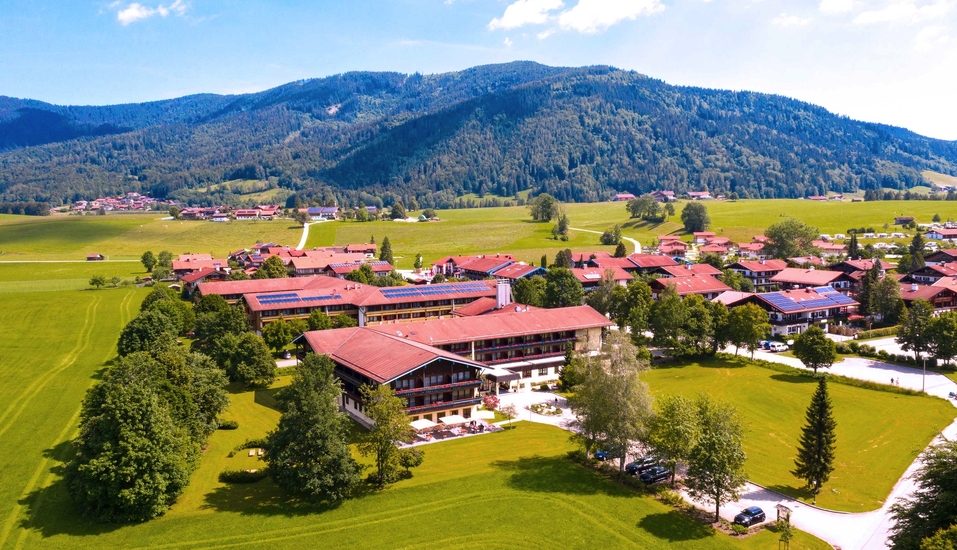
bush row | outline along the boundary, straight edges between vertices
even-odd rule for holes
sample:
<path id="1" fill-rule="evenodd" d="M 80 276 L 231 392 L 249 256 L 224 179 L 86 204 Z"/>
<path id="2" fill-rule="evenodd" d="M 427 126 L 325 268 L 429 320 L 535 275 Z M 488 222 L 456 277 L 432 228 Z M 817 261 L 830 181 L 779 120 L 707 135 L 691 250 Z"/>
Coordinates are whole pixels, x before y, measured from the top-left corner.
<path id="1" fill-rule="evenodd" d="M 221 420 L 218 425 L 218 429 L 223 430 L 233 430 L 238 429 L 239 425 L 237 421 L 233 420 Z"/>
<path id="2" fill-rule="evenodd" d="M 838 353 L 847 354 L 854 354 L 864 357 L 877 359 L 886 362 L 890 362 L 919 368 L 923 366 L 923 360 L 917 360 L 913 355 L 907 354 L 899 354 L 889 353 L 885 350 L 877 350 L 872 346 L 854 341 L 837 343 L 836 349 Z M 934 368 L 938 367 L 937 358 L 931 357 L 927 359 L 927 367 Z"/>
<path id="3" fill-rule="evenodd" d="M 225 470 L 220 473 L 218 477 L 219 481 L 225 483 L 253 483 L 261 480 L 268 476 L 268 471 L 264 467 L 263 469 L 253 470 Z"/>
<path id="4" fill-rule="evenodd" d="M 262 448 L 266 446 L 267 442 L 267 438 L 251 438 L 242 443 L 234 448 L 235 451 L 240 451 L 245 449 L 256 448 Z"/>
<path id="5" fill-rule="evenodd" d="M 893 336 L 897 336 L 898 326 L 889 327 L 862 331 L 857 333 L 857 339 L 866 339 Z"/>

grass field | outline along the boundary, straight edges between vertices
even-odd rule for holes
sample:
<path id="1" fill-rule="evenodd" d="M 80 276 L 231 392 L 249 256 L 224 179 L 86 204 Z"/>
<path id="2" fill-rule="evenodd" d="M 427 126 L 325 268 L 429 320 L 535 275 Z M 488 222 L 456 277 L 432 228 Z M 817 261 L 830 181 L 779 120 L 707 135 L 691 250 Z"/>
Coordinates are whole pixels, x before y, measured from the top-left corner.
<path id="1" fill-rule="evenodd" d="M 819 505 L 830 509 L 858 512 L 879 508 L 900 476 L 939 431 L 952 422 L 955 415 L 953 406 L 938 398 L 909 396 L 863 389 L 833 383 L 828 386 L 838 427 L 835 471 L 817 499 Z M 656 368 L 644 376 L 654 394 L 680 394 L 692 397 L 701 392 L 736 405 L 746 427 L 745 449 L 748 455 L 746 470 L 751 481 L 808 501 L 810 496 L 802 487 L 802 483 L 790 474 L 805 413 L 816 385 L 812 378 L 781 373 L 748 364 L 716 360 L 687 366 Z"/>

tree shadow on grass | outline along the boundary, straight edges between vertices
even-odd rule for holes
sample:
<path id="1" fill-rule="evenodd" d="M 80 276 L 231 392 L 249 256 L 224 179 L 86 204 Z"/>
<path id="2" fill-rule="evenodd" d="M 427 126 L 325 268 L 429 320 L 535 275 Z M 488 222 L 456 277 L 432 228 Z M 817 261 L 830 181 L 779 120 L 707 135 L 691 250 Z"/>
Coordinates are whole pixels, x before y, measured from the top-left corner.
<path id="1" fill-rule="evenodd" d="M 579 495 L 606 494 L 621 497 L 639 497 L 640 493 L 612 483 L 601 473 L 576 464 L 564 456 L 543 457 L 537 455 L 510 461 L 497 461 L 490 464 L 494 467 L 512 473 L 507 482 L 512 488 L 522 491 L 559 493 Z"/>
<path id="2" fill-rule="evenodd" d="M 19 525 L 22 529 L 36 531 L 44 538 L 60 535 L 83 536 L 93 536 L 108 533 L 124 527 L 125 524 L 101 523 L 83 516 L 70 497 L 64 477 L 64 464 L 73 457 L 72 441 L 65 441 L 43 452 L 44 457 L 58 463 L 49 470 L 56 477 L 50 485 L 36 489 L 20 500 L 19 504 L 24 508 L 25 516 Z"/>
<path id="3" fill-rule="evenodd" d="M 809 373 L 807 375 L 799 374 L 786 374 L 781 373 L 770 376 L 774 380 L 788 383 L 801 384 L 817 384 L 818 380 Z"/>
<path id="4" fill-rule="evenodd" d="M 648 532 L 656 537 L 673 543 L 683 541 L 703 539 L 715 535 L 715 530 L 709 525 L 700 523 L 678 511 L 673 510 L 669 512 L 653 514 L 644 517 L 638 522 L 637 527 Z"/>
<path id="5" fill-rule="evenodd" d="M 814 496 L 813 491 L 805 487 L 797 487 L 785 485 L 768 485 L 768 489 L 788 496 L 794 498 L 803 500 L 807 502 L 812 502 Z"/>
<path id="6" fill-rule="evenodd" d="M 282 412 L 278 406 L 276 395 L 282 388 L 273 388 L 271 389 L 258 389 L 254 391 L 254 402 L 259 405 L 265 407 L 270 408 L 279 412 Z"/>
<path id="7" fill-rule="evenodd" d="M 319 514 L 338 508 L 340 504 L 298 498 L 279 487 L 269 478 L 268 478 L 254 483 L 243 483 L 227 484 L 206 494 L 202 509 L 253 515 L 296 517 Z M 359 482 L 350 500 L 355 500 L 376 493 L 376 489 L 367 483 Z"/>

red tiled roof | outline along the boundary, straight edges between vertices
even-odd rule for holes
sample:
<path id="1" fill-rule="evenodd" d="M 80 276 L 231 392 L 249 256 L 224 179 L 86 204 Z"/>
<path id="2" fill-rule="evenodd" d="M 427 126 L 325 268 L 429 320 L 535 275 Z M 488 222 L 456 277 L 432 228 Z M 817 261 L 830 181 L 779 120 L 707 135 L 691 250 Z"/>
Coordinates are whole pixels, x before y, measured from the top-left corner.
<path id="1" fill-rule="evenodd" d="M 893 269 L 895 266 L 892 264 L 883 260 L 873 259 L 849 260 L 845 260 L 839 264 L 845 264 L 861 271 L 866 271 L 872 268 L 874 262 L 879 261 L 882 269 L 885 270 Z"/>
<path id="2" fill-rule="evenodd" d="M 708 244 L 719 245 L 726 245 L 730 243 L 730 239 L 726 237 L 716 237 L 708 239 Z"/>
<path id="3" fill-rule="evenodd" d="M 571 269 L 572 272 L 581 283 L 599 283 L 604 279 L 606 270 L 613 270 L 613 281 L 625 281 L 632 280 L 633 276 L 624 270 L 618 267 L 600 267 L 598 268 L 575 268 Z"/>
<path id="4" fill-rule="evenodd" d="M 686 251 L 688 247 L 685 243 L 676 241 L 674 242 L 670 242 L 659 245 L 657 249 L 660 253 L 666 254 L 679 251 Z"/>
<path id="5" fill-rule="evenodd" d="M 730 267 L 739 266 L 747 270 L 756 272 L 775 271 L 780 271 L 787 268 L 787 262 L 780 260 L 770 259 L 772 260 L 758 261 L 738 261 Z"/>
<path id="6" fill-rule="evenodd" d="M 739 250 L 746 251 L 757 252 L 764 249 L 764 243 L 759 243 L 753 242 L 751 243 L 738 243 L 737 246 Z"/>
<path id="7" fill-rule="evenodd" d="M 934 271 L 943 276 L 953 276 L 957 275 L 957 262 L 948 262 L 948 263 L 928 265 L 922 269 L 928 269 Z"/>
<path id="8" fill-rule="evenodd" d="M 758 235 L 753 237 L 753 242 L 761 243 L 765 243 L 769 242 L 769 238 L 765 236 L 761 235 Z"/>
<path id="9" fill-rule="evenodd" d="M 943 277 L 936 281 L 930 286 L 949 288 L 953 290 L 957 291 L 957 276 L 952 277 Z"/>
<path id="10" fill-rule="evenodd" d="M 341 280 L 334 279 L 324 275 L 319 276 L 269 279 L 258 279 L 199 283 L 199 292 L 204 295 L 210 294 L 231 295 L 253 293 L 262 293 L 292 291 L 310 288 L 334 288 L 343 284 Z"/>
<path id="11" fill-rule="evenodd" d="M 393 266 L 387 262 L 381 261 L 377 261 L 375 262 L 363 262 L 341 263 L 334 263 L 330 264 L 326 267 L 326 271 L 331 271 L 337 275 L 344 275 L 352 272 L 358 269 L 363 265 L 368 265 L 372 269 L 373 273 L 385 273 L 393 271 Z"/>
<path id="12" fill-rule="evenodd" d="M 709 244 L 699 248 L 699 251 L 705 253 L 727 253 L 729 247 L 715 244 Z"/>
<path id="13" fill-rule="evenodd" d="M 953 293 L 957 287 L 953 285 L 933 285 L 929 286 L 923 285 L 908 285 L 906 284 L 901 286 L 901 298 L 905 301 L 913 301 L 919 299 L 931 301 L 940 294 L 949 292 Z"/>
<path id="14" fill-rule="evenodd" d="M 714 277 L 709 275 L 691 275 L 693 276 L 654 279 L 650 286 L 663 289 L 669 285 L 674 285 L 679 296 L 684 296 L 690 294 L 704 294 L 716 292 L 724 292 L 732 289 Z"/>
<path id="15" fill-rule="evenodd" d="M 679 265 L 676 261 L 670 257 L 660 255 L 634 254 L 628 257 L 638 268 L 647 269 L 657 267 Z"/>
<path id="16" fill-rule="evenodd" d="M 349 244 L 345 246 L 345 251 L 348 253 L 375 253 L 378 247 L 374 244 Z"/>
<path id="17" fill-rule="evenodd" d="M 807 288 L 791 290 L 772 292 L 760 294 L 754 296 L 775 310 L 782 311 L 782 310 L 769 299 L 764 296 L 774 296 L 787 298 L 797 306 L 802 306 L 801 310 L 793 310 L 783 311 L 783 313 L 797 313 L 801 312 L 850 307 L 859 305 L 856 301 L 850 300 L 842 295 L 841 299 L 847 303 L 839 304 L 832 301 L 830 303 L 820 302 L 816 305 L 812 307 L 803 307 L 803 303 L 818 300 L 823 300 L 827 299 L 828 294 L 822 294 L 813 289 Z M 839 294 L 838 292 L 831 289 L 827 293 Z"/>
<path id="18" fill-rule="evenodd" d="M 299 270 L 315 269 L 322 270 L 333 264 L 357 263 L 366 259 L 365 254 L 321 253 L 323 254 L 307 255 L 306 257 L 292 258 L 289 263 L 294 269 Z"/>
<path id="19" fill-rule="evenodd" d="M 203 268 L 202 269 L 180 276 L 179 280 L 185 283 L 193 283 L 203 279 L 217 272 L 217 269 Z"/>
<path id="20" fill-rule="evenodd" d="M 664 266 L 660 267 L 655 271 L 668 273 L 673 277 L 685 277 L 695 275 L 720 275 L 722 271 L 708 264 L 684 264 L 686 265 Z"/>
<path id="21" fill-rule="evenodd" d="M 616 267 L 627 270 L 637 268 L 636 264 L 628 257 L 621 258 L 607 257 L 601 257 L 590 260 L 601 268 L 609 268 Z"/>
<path id="22" fill-rule="evenodd" d="M 787 258 L 790 260 L 800 265 L 807 264 L 822 266 L 826 265 L 826 262 L 822 258 L 814 256 L 807 256 L 805 257 L 799 257 Z"/>
<path id="23" fill-rule="evenodd" d="M 180 254 L 177 259 L 179 261 L 185 261 L 208 260 L 213 260 L 212 254 Z"/>
<path id="24" fill-rule="evenodd" d="M 437 345 L 494 338 L 503 338 L 548 332 L 568 331 L 613 326 L 612 322 L 589 306 L 582 306 L 550 309 L 521 307 L 521 311 L 514 311 L 517 306 L 513 304 L 499 314 L 491 315 L 430 320 L 392 325 L 370 326 L 371 330 L 393 334 L 397 329 L 411 340 Z"/>
<path id="25" fill-rule="evenodd" d="M 713 232 L 693 232 L 694 237 L 714 237 L 716 234 Z"/>
<path id="26" fill-rule="evenodd" d="M 482 364 L 396 334 L 397 331 L 405 335 L 406 325 L 389 325 L 390 334 L 366 328 L 350 328 L 305 332 L 303 337 L 314 352 L 330 356 L 333 360 L 369 377 L 379 383 L 386 383 L 424 366 L 429 363 L 442 358 L 459 363 L 463 363 L 483 369 L 488 368 Z"/>
<path id="27" fill-rule="evenodd" d="M 476 258 L 472 260 L 458 264 L 457 267 L 462 270 L 473 271 L 483 273 L 489 273 L 505 265 L 513 262 L 513 260 L 500 257 L 486 257 L 484 258 Z"/>
<path id="28" fill-rule="evenodd" d="M 843 272 L 835 271 L 811 269 L 795 268 L 786 268 L 771 278 L 772 282 L 781 282 L 795 284 L 805 284 L 815 286 L 826 286 L 844 274 Z"/>
<path id="29" fill-rule="evenodd" d="M 680 236 L 674 235 L 664 235 L 658 237 L 658 242 L 662 243 L 670 241 L 680 241 Z"/>
<path id="30" fill-rule="evenodd" d="M 845 245 L 830 242 L 821 240 L 815 240 L 811 242 L 813 246 L 821 249 L 827 251 L 843 251 L 846 249 Z"/>
<path id="31" fill-rule="evenodd" d="M 211 269 L 229 267 L 226 260 L 187 260 L 183 261 L 177 260 L 172 261 L 174 271 L 195 271 L 204 268 L 209 268 Z"/>
<path id="32" fill-rule="evenodd" d="M 713 299 L 712 302 L 718 302 L 728 306 L 746 299 L 754 295 L 754 293 L 729 290 L 722 293 Z"/>
<path id="33" fill-rule="evenodd" d="M 957 229 L 935 229 L 930 232 L 939 234 L 945 237 L 950 237 L 957 236 Z"/>
<path id="34" fill-rule="evenodd" d="M 475 316 L 484 314 L 494 310 L 498 299 L 490 297 L 481 297 L 474 301 L 461 307 L 457 308 L 452 311 L 452 315 L 465 317 L 468 316 Z"/>
<path id="35" fill-rule="evenodd" d="M 511 264 L 493 272 L 494 276 L 499 278 L 518 279 L 523 277 L 541 268 L 532 265 L 526 264 L 522 262 Z"/>

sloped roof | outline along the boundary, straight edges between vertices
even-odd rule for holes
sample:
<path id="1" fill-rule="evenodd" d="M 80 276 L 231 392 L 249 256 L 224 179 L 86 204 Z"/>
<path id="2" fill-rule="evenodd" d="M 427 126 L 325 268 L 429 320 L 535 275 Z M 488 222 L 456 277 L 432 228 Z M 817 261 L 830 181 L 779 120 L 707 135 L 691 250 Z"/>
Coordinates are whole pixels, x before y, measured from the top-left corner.
<path id="1" fill-rule="evenodd" d="M 787 261 L 771 259 L 772 260 L 758 261 L 738 261 L 728 267 L 734 268 L 736 266 L 747 270 L 756 272 L 773 271 L 780 271 L 787 268 Z"/>
<path id="2" fill-rule="evenodd" d="M 803 284 L 815 286 L 824 286 L 829 284 L 845 274 L 843 272 L 826 270 L 795 268 L 785 268 L 770 279 L 775 282 L 779 282 L 797 284 Z"/>
<path id="3" fill-rule="evenodd" d="M 673 258 L 661 255 L 641 254 L 633 254 L 627 257 L 635 266 L 644 269 L 663 266 L 674 266 L 679 264 Z"/>
<path id="4" fill-rule="evenodd" d="M 722 271 L 709 264 L 690 264 L 658 267 L 655 271 L 667 273 L 673 277 L 685 277 L 695 275 L 710 275 L 714 276 L 722 274 Z"/>
<path id="5" fill-rule="evenodd" d="M 714 277 L 709 275 L 690 275 L 692 276 L 665 278 L 659 278 L 652 281 L 651 286 L 655 288 L 663 289 L 670 285 L 675 286 L 678 296 L 684 296 L 690 294 L 704 294 L 716 292 L 724 292 L 732 289 Z"/>
<path id="6" fill-rule="evenodd" d="M 494 310 L 498 299 L 490 297 L 481 297 L 472 302 L 461 307 L 457 308 L 452 311 L 452 315 L 463 316 L 463 317 L 481 315 Z"/>
<path id="7" fill-rule="evenodd" d="M 613 271 L 613 281 L 625 281 L 632 280 L 633 276 L 619 267 L 615 266 L 613 267 L 577 268 L 572 268 L 571 271 L 581 283 L 599 283 L 604 279 L 606 270 Z"/>
<path id="8" fill-rule="evenodd" d="M 810 288 L 757 294 L 753 297 L 771 308 L 783 313 L 795 313 L 848 307 L 860 305 L 855 301 L 829 286 L 823 286 L 812 289 Z"/>
<path id="9" fill-rule="evenodd" d="M 302 337 L 314 352 L 327 355 L 335 361 L 380 383 L 387 383 L 441 358 L 486 370 L 485 365 L 396 334 L 396 329 L 391 333 L 355 327 L 351 328 L 305 332 Z M 389 325 L 390 329 L 404 328 L 408 325 Z"/>
<path id="10" fill-rule="evenodd" d="M 930 301 L 939 295 L 945 293 L 955 293 L 955 288 L 951 285 L 945 286 L 929 285 L 901 285 L 901 298 L 906 302 L 922 299 Z"/>
<path id="11" fill-rule="evenodd" d="M 269 279 L 257 279 L 234 281 L 227 281 L 200 283 L 198 288 L 202 295 L 211 294 L 229 295 L 253 293 L 281 292 L 285 291 L 300 290 L 308 288 L 331 288 L 342 285 L 342 281 L 323 275 L 318 276 Z"/>
<path id="12" fill-rule="evenodd" d="M 457 267 L 462 270 L 473 271 L 483 273 L 490 273 L 513 262 L 513 260 L 499 257 L 487 257 L 483 258 L 476 258 L 469 261 L 458 264 Z"/>
<path id="13" fill-rule="evenodd" d="M 754 293 L 729 290 L 722 293 L 713 299 L 712 302 L 718 302 L 728 306 L 732 304 L 740 302 L 754 295 Z"/>
<path id="14" fill-rule="evenodd" d="M 519 279 L 537 271 L 545 272 L 543 268 L 519 262 L 520 263 L 513 263 L 494 271 L 493 274 L 495 277 L 511 279 Z"/>
<path id="15" fill-rule="evenodd" d="M 502 338 L 552 332 L 578 330 L 590 328 L 608 327 L 614 325 L 606 317 L 589 306 L 582 306 L 550 309 L 538 308 L 529 308 L 513 304 L 493 315 L 488 315 L 430 320 L 392 325 L 368 326 L 370 330 L 394 334 L 396 330 L 402 332 L 403 336 L 419 342 L 435 345 L 466 342 L 491 338 Z"/>

